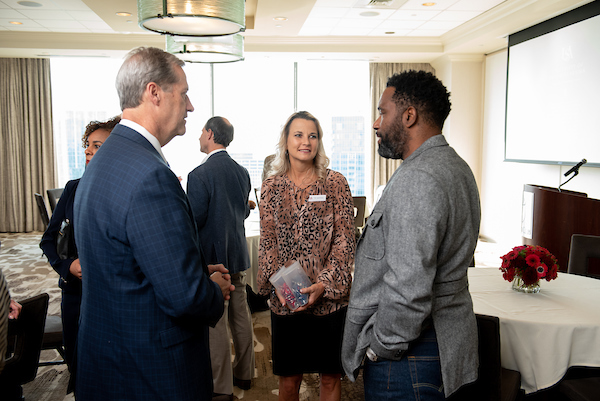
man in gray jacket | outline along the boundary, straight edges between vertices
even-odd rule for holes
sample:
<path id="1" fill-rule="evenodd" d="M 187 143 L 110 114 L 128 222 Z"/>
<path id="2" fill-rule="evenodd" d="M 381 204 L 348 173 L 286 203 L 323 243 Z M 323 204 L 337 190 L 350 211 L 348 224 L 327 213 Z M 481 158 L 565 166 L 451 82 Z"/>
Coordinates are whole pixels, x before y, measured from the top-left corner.
<path id="1" fill-rule="evenodd" d="M 350 379 L 354 380 L 364 360 L 365 400 L 394 399 L 443 400 L 463 385 L 476 380 L 478 365 L 477 325 L 468 288 L 467 269 L 472 259 L 478 236 L 480 220 L 480 207 L 477 186 L 470 168 L 448 144 L 441 133 L 443 124 L 450 111 L 449 94 L 441 82 L 430 73 L 409 71 L 391 76 L 379 102 L 380 115 L 373 126 L 379 139 L 379 154 L 384 158 L 402 159 L 403 163 L 394 173 L 369 218 L 357 246 L 354 278 L 345 328 L 342 353 L 343 366 Z"/>

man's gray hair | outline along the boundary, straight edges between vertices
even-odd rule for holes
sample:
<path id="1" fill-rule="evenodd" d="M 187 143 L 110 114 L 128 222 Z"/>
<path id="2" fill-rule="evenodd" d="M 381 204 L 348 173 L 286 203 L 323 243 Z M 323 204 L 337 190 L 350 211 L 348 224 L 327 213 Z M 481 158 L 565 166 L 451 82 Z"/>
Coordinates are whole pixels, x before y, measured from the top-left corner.
<path id="1" fill-rule="evenodd" d="M 140 105 L 142 97 L 148 83 L 153 82 L 160 86 L 163 90 L 168 91 L 171 85 L 177 82 L 178 78 L 173 67 L 176 65 L 183 67 L 185 63 L 174 55 L 157 48 L 151 47 L 138 47 L 128 53 L 117 75 L 116 82 L 116 87 L 120 101 L 121 110 L 128 108 L 134 108 Z"/>

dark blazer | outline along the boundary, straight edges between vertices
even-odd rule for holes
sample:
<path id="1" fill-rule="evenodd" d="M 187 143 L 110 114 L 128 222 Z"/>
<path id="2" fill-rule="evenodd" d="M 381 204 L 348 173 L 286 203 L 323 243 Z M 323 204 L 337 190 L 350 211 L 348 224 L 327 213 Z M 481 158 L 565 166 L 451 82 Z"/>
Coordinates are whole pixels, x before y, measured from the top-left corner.
<path id="1" fill-rule="evenodd" d="M 246 270 L 250 267 L 250 262 L 245 235 L 244 221 L 250 213 L 248 202 L 251 185 L 250 177 L 246 169 L 233 160 L 226 151 L 220 151 L 210 156 L 205 162 L 188 174 L 187 192 L 199 233 L 201 246 L 207 263 L 212 264 L 222 263 L 233 274 Z"/>
<path id="2" fill-rule="evenodd" d="M 223 314 L 224 300 L 218 285 L 210 280 L 199 246 L 191 208 L 179 181 L 151 144 L 136 131 L 119 124 L 93 158 L 79 184 L 74 205 L 75 236 L 83 269 L 83 293 L 78 341 L 77 400 L 209 400 L 212 395 L 212 380 L 208 343 L 208 325 L 214 325 Z"/>
<path id="3" fill-rule="evenodd" d="M 62 223 L 66 218 L 73 222 L 73 206 L 75 194 L 80 179 L 76 179 L 67 182 L 50 220 L 49 224 L 41 239 L 40 246 L 54 270 L 59 274 L 59 287 L 64 291 L 76 295 L 81 295 L 81 280 L 73 276 L 69 270 L 70 266 L 74 259 L 60 259 L 57 252 L 56 245 L 56 239 Z"/>

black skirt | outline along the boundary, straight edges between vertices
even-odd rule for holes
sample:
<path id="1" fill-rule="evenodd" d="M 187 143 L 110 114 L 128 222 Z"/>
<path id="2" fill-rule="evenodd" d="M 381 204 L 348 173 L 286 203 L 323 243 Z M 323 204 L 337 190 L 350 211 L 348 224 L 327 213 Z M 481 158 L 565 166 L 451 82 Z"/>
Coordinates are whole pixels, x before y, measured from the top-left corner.
<path id="1" fill-rule="evenodd" d="M 289 315 L 278 315 L 271 312 L 273 374 L 280 376 L 286 376 L 307 373 L 344 374 L 341 362 L 341 347 L 347 307 L 345 307 L 335 312 L 324 316 L 316 316 L 306 312 Z"/>

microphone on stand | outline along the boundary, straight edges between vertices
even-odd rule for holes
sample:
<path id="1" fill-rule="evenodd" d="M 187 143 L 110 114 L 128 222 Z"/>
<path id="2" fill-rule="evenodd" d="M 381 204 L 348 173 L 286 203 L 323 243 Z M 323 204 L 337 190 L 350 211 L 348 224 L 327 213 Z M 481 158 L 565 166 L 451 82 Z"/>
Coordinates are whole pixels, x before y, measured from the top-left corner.
<path id="1" fill-rule="evenodd" d="M 564 174 L 565 177 L 573 173 L 573 176 L 572 176 L 558 187 L 559 192 L 561 191 L 561 187 L 567 183 L 572 179 L 579 174 L 579 170 L 581 166 L 588 162 L 587 161 L 586 159 L 582 159 L 582 160 L 570 169 L 565 173 Z"/>
<path id="2" fill-rule="evenodd" d="M 575 175 L 577 175 L 581 166 L 588 162 L 587 161 L 586 159 L 582 159 L 582 160 L 570 169 L 565 173 L 564 174 L 565 177 L 574 172 L 575 172 Z"/>

